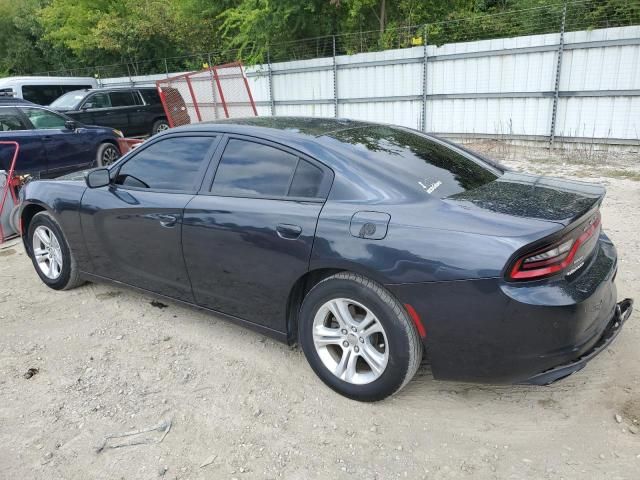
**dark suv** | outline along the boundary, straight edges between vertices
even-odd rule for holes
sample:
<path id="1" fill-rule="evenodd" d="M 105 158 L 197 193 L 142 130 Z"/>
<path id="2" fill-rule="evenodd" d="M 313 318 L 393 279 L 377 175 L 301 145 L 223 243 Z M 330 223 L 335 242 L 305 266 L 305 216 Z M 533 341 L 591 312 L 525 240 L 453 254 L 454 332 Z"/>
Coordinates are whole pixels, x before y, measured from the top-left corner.
<path id="1" fill-rule="evenodd" d="M 156 88 L 148 88 L 111 88 L 76 90 L 63 95 L 50 104 L 50 108 L 57 110 L 83 123 L 110 127 L 122 131 L 125 136 L 139 136 L 152 135 L 170 128 L 160 99 Z"/>

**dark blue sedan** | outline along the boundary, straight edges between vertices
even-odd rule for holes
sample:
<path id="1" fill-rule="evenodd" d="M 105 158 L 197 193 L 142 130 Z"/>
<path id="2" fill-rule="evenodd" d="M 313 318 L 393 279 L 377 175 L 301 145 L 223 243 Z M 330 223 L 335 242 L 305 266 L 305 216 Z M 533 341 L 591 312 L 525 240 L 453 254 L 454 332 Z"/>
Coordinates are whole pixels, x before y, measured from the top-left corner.
<path id="1" fill-rule="evenodd" d="M 51 178 L 80 169 L 111 164 L 121 156 L 117 140 L 123 135 L 115 129 L 84 125 L 62 114 L 20 99 L 0 97 L 0 140 L 17 141 L 20 145 L 20 152 L 17 162 L 16 169 L 19 174 L 30 174 L 37 178 Z M 12 149 L 0 147 L 0 169 L 8 170 L 13 153 Z"/>
<path id="2" fill-rule="evenodd" d="M 256 118 L 181 127 L 154 137 L 110 167 L 56 181 L 31 182 L 23 191 L 22 221 L 25 247 L 41 280 L 53 289 L 70 289 L 86 280 L 115 282 L 208 310 L 285 342 L 300 344 L 313 370 L 329 387 L 350 398 L 374 402 L 398 391 L 411 380 L 426 352 L 435 378 L 490 382 L 546 384 L 575 372 L 610 344 L 631 312 L 631 300 L 616 301 L 617 253 L 602 229 L 599 209 L 605 192 L 601 186 L 512 172 L 442 139 L 404 128 L 346 120 L 301 118 Z"/>

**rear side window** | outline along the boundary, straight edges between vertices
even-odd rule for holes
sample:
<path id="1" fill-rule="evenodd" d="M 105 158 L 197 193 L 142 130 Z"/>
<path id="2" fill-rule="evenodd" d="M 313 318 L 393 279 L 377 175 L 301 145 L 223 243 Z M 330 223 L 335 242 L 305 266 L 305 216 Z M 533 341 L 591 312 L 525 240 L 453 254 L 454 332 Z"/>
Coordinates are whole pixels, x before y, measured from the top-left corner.
<path id="1" fill-rule="evenodd" d="M 22 85 L 22 97 L 27 100 L 37 104 L 47 106 L 64 93 L 60 85 Z M 78 89 L 76 85 L 75 89 Z"/>
<path id="2" fill-rule="evenodd" d="M 89 89 L 93 88 L 93 86 L 91 85 L 61 85 L 60 88 L 63 94 L 66 93 L 73 91 Z"/>
<path id="3" fill-rule="evenodd" d="M 294 197 L 316 198 L 320 196 L 320 189 L 324 175 L 324 172 L 318 167 L 306 161 L 301 159 L 298 164 L 289 191 L 289 196 Z"/>
<path id="4" fill-rule="evenodd" d="M 111 100 L 111 107 L 117 107 L 132 106 L 136 104 L 132 92 L 128 91 L 122 91 L 120 92 L 110 92 L 109 96 Z"/>
<path id="5" fill-rule="evenodd" d="M 215 137 L 173 137 L 161 140 L 140 151 L 121 166 L 115 184 L 138 188 L 180 191 L 193 191 L 198 188 L 202 180 L 202 176 L 210 158 L 209 151 L 215 141 Z"/>
<path id="6" fill-rule="evenodd" d="M 145 103 L 151 105 L 160 104 L 161 102 L 158 92 L 154 89 L 141 89 L 139 91 L 144 99 Z"/>
<path id="7" fill-rule="evenodd" d="M 0 131 L 6 131 L 27 130 L 28 128 L 22 119 L 17 110 L 10 108 L 0 108 Z"/>
<path id="8" fill-rule="evenodd" d="M 370 160 L 372 167 L 379 171 L 381 175 L 387 176 L 390 184 L 398 184 L 398 189 L 407 184 L 423 190 L 426 194 L 442 198 L 480 187 L 497 179 L 499 172 L 479 159 L 475 160 L 466 156 L 451 148 L 417 133 L 385 126 L 357 128 L 334 132 L 330 136 L 353 146 L 354 154 L 365 160 Z"/>
<path id="9" fill-rule="evenodd" d="M 276 197 L 286 196 L 298 163 L 298 157 L 273 147 L 249 141 L 231 139 L 227 144 L 218 167 L 212 189 L 212 193 L 219 195 L 257 197 L 255 196 Z"/>

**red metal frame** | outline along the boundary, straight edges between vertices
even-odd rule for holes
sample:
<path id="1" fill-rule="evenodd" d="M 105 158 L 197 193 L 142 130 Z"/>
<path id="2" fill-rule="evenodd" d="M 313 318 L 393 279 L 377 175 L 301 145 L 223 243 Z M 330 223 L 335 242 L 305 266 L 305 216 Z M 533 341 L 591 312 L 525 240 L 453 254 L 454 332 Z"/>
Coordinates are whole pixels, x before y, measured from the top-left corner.
<path id="1" fill-rule="evenodd" d="M 8 173 L 5 187 L 3 188 L 2 195 L 0 202 L 0 216 L 4 209 L 9 191 L 11 194 L 15 205 L 19 202 L 14 190 L 15 186 L 14 181 L 15 167 L 20 147 L 18 142 L 12 141 L 0 141 L 0 145 L 11 145 L 15 147 L 15 149 Z M 0 243 L 5 242 L 4 230 L 3 232 L 1 221 L 0 223 Z"/>
<path id="2" fill-rule="evenodd" d="M 164 92 L 159 84 L 159 82 L 157 82 L 156 87 L 158 91 L 161 101 L 165 115 L 169 124 L 170 128 L 174 128 L 173 120 L 172 116 L 169 115 L 169 111 L 167 110 L 167 106 L 166 97 Z"/>
<path id="3" fill-rule="evenodd" d="M 251 104 L 252 108 L 256 117 L 258 115 L 254 100 L 250 89 L 246 75 L 242 75 L 245 85 Z"/>
<path id="4" fill-rule="evenodd" d="M 164 111 L 167 117 L 170 127 L 174 127 L 177 121 L 171 113 L 171 98 L 166 96 L 165 88 L 179 88 L 174 82 L 182 83 L 187 85 L 198 122 L 203 122 L 203 115 L 200 109 L 200 104 L 193 87 L 192 80 L 200 74 L 207 72 L 211 75 L 213 99 L 214 108 L 221 104 L 224 111 L 225 118 L 230 118 L 231 114 L 230 107 L 227 103 L 224 92 L 223 79 L 242 77 L 243 85 L 246 90 L 248 98 L 253 114 L 257 116 L 258 114 L 254 99 L 249 86 L 248 80 L 244 73 L 242 62 L 233 62 L 216 66 L 210 66 L 202 71 L 184 73 L 164 79 L 156 81 L 156 86 L 162 102 Z M 219 70 L 235 67 L 239 69 L 239 73 L 226 75 Z M 216 89 L 218 93 L 220 101 L 216 102 Z M 212 83 L 215 79 L 215 85 Z"/>
<path id="5" fill-rule="evenodd" d="M 189 75 L 185 75 L 185 77 L 189 91 L 191 96 L 198 120 L 201 123 L 202 119 L 198 105 L 192 85 Z"/>
<path id="6" fill-rule="evenodd" d="M 229 118 L 229 115 L 227 106 L 221 86 L 217 71 L 217 67 L 213 67 L 214 76 L 218 89 L 225 114 L 225 118 Z"/>

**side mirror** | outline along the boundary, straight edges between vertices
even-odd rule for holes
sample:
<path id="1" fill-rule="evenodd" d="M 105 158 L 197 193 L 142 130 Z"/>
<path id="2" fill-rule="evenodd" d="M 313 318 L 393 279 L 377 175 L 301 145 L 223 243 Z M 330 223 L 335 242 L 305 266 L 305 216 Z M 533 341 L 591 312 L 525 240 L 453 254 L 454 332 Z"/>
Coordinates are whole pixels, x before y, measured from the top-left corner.
<path id="1" fill-rule="evenodd" d="M 75 121 L 70 120 L 66 120 L 64 126 L 65 124 L 65 128 L 69 130 L 74 131 L 77 129 L 77 125 Z"/>
<path id="2" fill-rule="evenodd" d="M 94 108 L 94 106 L 92 102 L 88 102 L 83 105 L 82 104 L 81 110 L 87 110 L 93 108 Z"/>
<path id="3" fill-rule="evenodd" d="M 110 173 L 109 169 L 105 168 L 98 168 L 88 172 L 85 177 L 86 184 L 90 188 L 99 188 L 104 187 L 109 185 L 111 181 L 110 177 Z"/>

